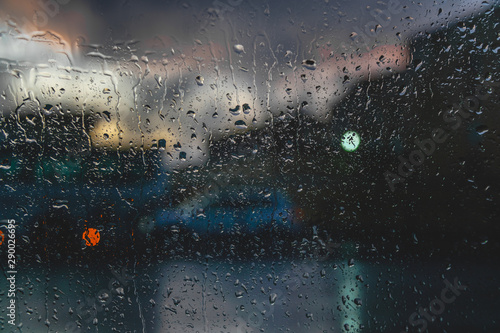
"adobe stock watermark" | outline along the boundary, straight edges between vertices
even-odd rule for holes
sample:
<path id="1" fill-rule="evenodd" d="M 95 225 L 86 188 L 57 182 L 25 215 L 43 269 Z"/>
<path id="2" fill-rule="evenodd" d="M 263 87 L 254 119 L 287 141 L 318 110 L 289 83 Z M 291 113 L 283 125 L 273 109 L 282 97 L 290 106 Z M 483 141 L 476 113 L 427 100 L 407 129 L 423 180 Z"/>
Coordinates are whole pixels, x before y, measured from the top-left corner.
<path id="1" fill-rule="evenodd" d="M 226 12 L 231 12 L 238 6 L 242 3 L 243 3 L 243 0 L 216 0 L 212 2 L 212 7 L 211 9 L 215 11 L 216 15 L 221 19 Z"/>
<path id="2" fill-rule="evenodd" d="M 461 127 L 465 120 L 471 116 L 471 112 L 475 112 L 479 110 L 481 102 L 488 100 L 495 90 L 494 87 L 500 86 L 500 83 L 491 81 L 484 81 L 484 83 L 475 87 L 475 95 L 468 96 L 459 103 L 455 103 L 451 109 L 442 113 L 443 121 L 448 125 L 449 131 L 442 128 L 436 128 L 432 130 L 429 138 L 421 140 L 415 139 L 414 143 L 418 148 L 411 151 L 407 158 L 400 155 L 398 156 L 399 164 L 396 172 L 386 171 L 383 176 L 389 187 L 393 193 L 396 189 L 396 184 L 403 183 L 416 171 L 416 167 L 420 166 L 424 163 L 426 158 L 432 155 L 436 150 L 437 145 L 446 142 L 453 132 L 457 130 Z M 483 92 L 485 88 L 488 92 Z"/>
<path id="3" fill-rule="evenodd" d="M 456 276 L 453 281 L 453 284 L 446 279 L 444 281 L 445 286 L 441 291 L 440 295 L 433 299 L 426 308 L 420 306 L 417 311 L 413 312 L 408 319 L 409 326 L 416 327 L 418 332 L 422 332 L 426 331 L 429 322 L 434 322 L 445 310 L 447 305 L 453 303 L 462 292 L 467 290 L 467 286 L 460 283 Z M 406 333 L 410 331 L 408 327 L 400 333 Z"/>
<path id="4" fill-rule="evenodd" d="M 286 291 L 284 291 L 280 288 L 273 288 L 273 290 L 268 293 L 268 302 L 264 302 L 256 303 L 255 305 L 258 311 L 250 311 L 240 314 L 236 319 L 237 326 L 236 333 L 251 332 L 259 332 L 264 322 L 265 321 L 271 319 L 275 313 L 276 307 L 281 302 L 286 299 L 286 294 L 298 291 L 302 284 L 302 280 L 300 276 L 306 275 L 310 276 L 314 276 L 314 262 L 319 263 L 328 260 L 332 254 L 336 252 L 341 246 L 341 244 L 334 242 L 330 239 L 326 242 L 322 241 L 316 234 L 312 238 L 320 245 L 321 249 L 317 247 L 314 248 L 312 253 L 313 257 L 309 259 L 314 261 L 308 260 L 304 261 L 296 267 L 297 274 L 293 280 L 286 287 Z"/>
<path id="5" fill-rule="evenodd" d="M 238 160 L 248 158 L 257 153 L 258 141 L 255 137 L 247 137 L 238 143 L 232 154 L 232 159 L 224 164 L 224 168 L 212 177 L 209 180 L 200 192 L 196 196 L 196 206 L 193 210 L 192 207 L 187 207 L 182 213 L 183 215 L 188 214 L 194 214 L 203 213 L 204 209 L 212 204 L 219 199 L 223 189 L 228 187 L 231 182 L 234 178 L 234 174 L 238 174 Z M 190 204 L 194 200 L 189 200 Z"/>
<path id="6" fill-rule="evenodd" d="M 208 25 L 214 24 L 216 20 L 224 20 L 224 15 L 229 12 L 230 13 L 234 11 L 234 9 L 243 3 L 243 0 L 215 0 L 211 3 L 211 7 L 207 8 L 206 12 L 208 13 L 209 19 L 206 23 L 201 25 L 202 30 L 206 29 Z"/>
<path id="7" fill-rule="evenodd" d="M 256 303 L 255 306 L 258 311 L 251 311 L 245 312 L 245 316 L 241 313 L 236 319 L 237 326 L 236 333 L 243 333 L 256 332 L 260 331 L 264 321 L 271 319 L 275 313 L 277 304 L 285 299 L 286 292 L 285 292 L 279 288 L 276 288 L 268 293 L 268 301 Z M 300 289 L 301 283 L 299 276 L 292 280 L 292 283 L 286 287 L 287 292 L 294 292 Z M 304 274 L 312 274 L 312 268 L 307 266 L 306 264 L 303 264 L 296 270 L 300 270 Z"/>
<path id="8" fill-rule="evenodd" d="M 60 13 L 60 7 L 68 4 L 72 0 L 39 0 L 34 2 L 36 5 L 33 16 L 30 19 L 26 17 L 21 17 L 20 28 L 25 31 L 35 31 L 39 30 L 44 27 L 48 24 L 50 19 L 52 19 Z"/>
<path id="9" fill-rule="evenodd" d="M 356 41 L 367 48 L 369 48 L 373 45 L 373 41 L 381 31 L 391 25 L 391 18 L 403 12 L 403 6 L 399 0 L 390 0 L 386 3 L 380 1 L 376 4 L 385 4 L 385 9 L 375 8 L 371 9 L 369 13 L 373 20 L 367 22 L 362 28 L 359 26 L 352 27 L 353 35 L 350 36 Z"/>
<path id="10" fill-rule="evenodd" d="M 127 274 L 125 267 L 122 267 L 121 272 L 117 272 L 110 268 L 110 270 L 114 277 L 109 280 L 108 285 L 108 289 L 102 289 L 93 297 L 87 297 L 84 301 L 80 302 L 75 311 L 75 313 L 80 321 L 75 322 L 73 321 L 67 323 L 65 327 L 65 332 L 79 333 L 82 332 L 82 322 L 88 325 L 88 324 L 92 323 L 97 313 L 104 311 L 106 307 L 113 301 L 113 296 L 124 296 L 125 292 L 124 288 L 128 286 L 130 280 L 133 278 Z"/>
<path id="11" fill-rule="evenodd" d="M 0 230 L 0 246 L 5 242 L 5 246 L 7 255 L 7 269 L 6 274 L 7 286 L 6 290 L 7 298 L 8 299 L 6 309 L 7 323 L 10 325 L 15 326 L 18 306 L 16 303 L 17 299 L 16 294 L 17 290 L 16 283 L 17 266 L 16 257 L 16 229 L 17 225 L 14 219 L 0 220 L 0 225 L 6 228 L 6 234 Z"/>

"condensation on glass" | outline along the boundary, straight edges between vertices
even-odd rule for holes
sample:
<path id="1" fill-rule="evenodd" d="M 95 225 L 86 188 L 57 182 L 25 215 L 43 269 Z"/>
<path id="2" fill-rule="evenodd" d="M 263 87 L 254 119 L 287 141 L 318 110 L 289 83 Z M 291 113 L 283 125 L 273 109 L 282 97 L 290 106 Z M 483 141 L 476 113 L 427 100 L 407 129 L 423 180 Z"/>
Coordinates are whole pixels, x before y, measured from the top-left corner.
<path id="1" fill-rule="evenodd" d="M 0 176 L 1 182 L 0 219 L 16 219 L 17 264 L 15 326 L 5 319 L 0 324 L 3 330 L 49 331 L 242 332 L 402 332 L 443 330 L 456 332 L 471 327 L 485 331 L 499 329 L 490 310 L 499 304 L 491 294 L 499 275 L 490 265 L 497 245 L 498 173 L 499 10 L 497 1 L 288 1 L 109 1 L 52 0 L 22 3 L 0 0 Z M 8 233 L 7 221 L 0 226 L 0 251 L 8 253 L 3 240 Z M 2 291 L 10 282 L 0 281 L 3 310 L 11 299 Z"/>

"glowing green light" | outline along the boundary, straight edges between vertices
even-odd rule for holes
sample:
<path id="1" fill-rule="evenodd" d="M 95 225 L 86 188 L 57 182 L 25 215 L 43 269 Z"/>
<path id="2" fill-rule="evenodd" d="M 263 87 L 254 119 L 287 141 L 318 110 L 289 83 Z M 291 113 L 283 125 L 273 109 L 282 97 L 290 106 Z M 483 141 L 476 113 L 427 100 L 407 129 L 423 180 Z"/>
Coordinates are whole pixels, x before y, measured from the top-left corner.
<path id="1" fill-rule="evenodd" d="M 356 132 L 352 131 L 348 131 L 342 136 L 342 140 L 341 144 L 342 148 L 346 151 L 351 152 L 355 151 L 358 147 L 360 143 L 360 137 Z"/>

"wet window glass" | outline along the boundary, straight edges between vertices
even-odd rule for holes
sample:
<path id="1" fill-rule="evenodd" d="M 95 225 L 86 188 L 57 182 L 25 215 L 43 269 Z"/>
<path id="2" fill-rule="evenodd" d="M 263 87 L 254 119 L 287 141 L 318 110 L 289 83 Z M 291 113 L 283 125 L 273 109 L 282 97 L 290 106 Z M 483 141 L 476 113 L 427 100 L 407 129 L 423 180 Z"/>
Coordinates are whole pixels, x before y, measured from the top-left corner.
<path id="1" fill-rule="evenodd" d="M 268 0 L 162 1 L 0 0 L 0 328 L 9 332 L 500 332 L 497 314 L 500 303 L 498 262 L 499 245 L 500 117 L 500 10 L 498 1 L 462 0 L 456 1 Z"/>

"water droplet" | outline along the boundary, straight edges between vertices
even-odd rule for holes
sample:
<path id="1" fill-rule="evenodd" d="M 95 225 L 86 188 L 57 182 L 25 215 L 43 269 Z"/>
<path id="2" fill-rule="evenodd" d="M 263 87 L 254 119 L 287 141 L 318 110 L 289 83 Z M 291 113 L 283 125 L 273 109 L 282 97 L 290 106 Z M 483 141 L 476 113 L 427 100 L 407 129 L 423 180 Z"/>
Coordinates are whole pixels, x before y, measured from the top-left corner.
<path id="1" fill-rule="evenodd" d="M 0 169 L 7 170 L 9 170 L 11 167 L 10 161 L 7 159 L 5 159 L 0 165 Z"/>
<path id="2" fill-rule="evenodd" d="M 245 103 L 244 105 L 243 103 L 243 111 L 246 115 L 247 114 L 249 113 L 251 109 L 249 105 L 250 104 Z"/>
<path id="3" fill-rule="evenodd" d="M 105 292 L 104 292 L 98 296 L 100 302 L 104 303 L 105 302 L 106 302 L 109 297 L 109 294 Z"/>
<path id="4" fill-rule="evenodd" d="M 162 87 L 163 85 L 162 81 L 162 77 L 160 75 L 156 74 L 155 73 L 154 77 L 159 87 Z"/>
<path id="5" fill-rule="evenodd" d="M 229 109 L 230 113 L 235 116 L 239 115 L 240 114 L 239 109 L 240 111 L 240 105 L 235 106 L 237 107 L 231 108 Z"/>
<path id="6" fill-rule="evenodd" d="M 237 129 L 247 129 L 247 127 L 246 123 L 242 120 L 239 120 L 235 122 L 235 125 Z"/>
<path id="7" fill-rule="evenodd" d="M 270 304 L 274 304 L 277 298 L 277 294 L 275 293 L 273 293 L 269 295 L 269 298 Z"/>
<path id="8" fill-rule="evenodd" d="M 315 70 L 317 66 L 317 64 L 315 60 L 312 59 L 302 60 L 302 65 L 303 67 L 311 70 Z"/>
<path id="9" fill-rule="evenodd" d="M 111 120 L 111 113 L 108 111 L 103 111 L 102 114 L 104 118 L 107 122 L 110 122 Z"/>
<path id="10" fill-rule="evenodd" d="M 234 51 L 239 54 L 244 53 L 245 51 L 243 45 L 239 44 L 235 44 L 233 47 Z"/>
<path id="11" fill-rule="evenodd" d="M 200 86 L 202 86 L 204 83 L 204 78 L 202 76 L 198 75 L 197 77 L 196 75 L 196 83 Z"/>
<path id="12" fill-rule="evenodd" d="M 487 126 L 485 125 L 480 125 L 476 127 L 476 130 L 479 135 L 482 135 L 488 132 L 489 130 Z"/>
<path id="13" fill-rule="evenodd" d="M 50 115 L 54 112 L 54 108 L 53 105 L 49 104 L 46 104 L 42 109 L 43 113 L 46 115 Z"/>
<path id="14" fill-rule="evenodd" d="M 415 69 L 415 71 L 417 71 L 422 67 L 423 63 L 423 61 L 419 60 L 415 61 L 417 62 Z M 406 91 L 406 88 L 405 89 Z"/>

